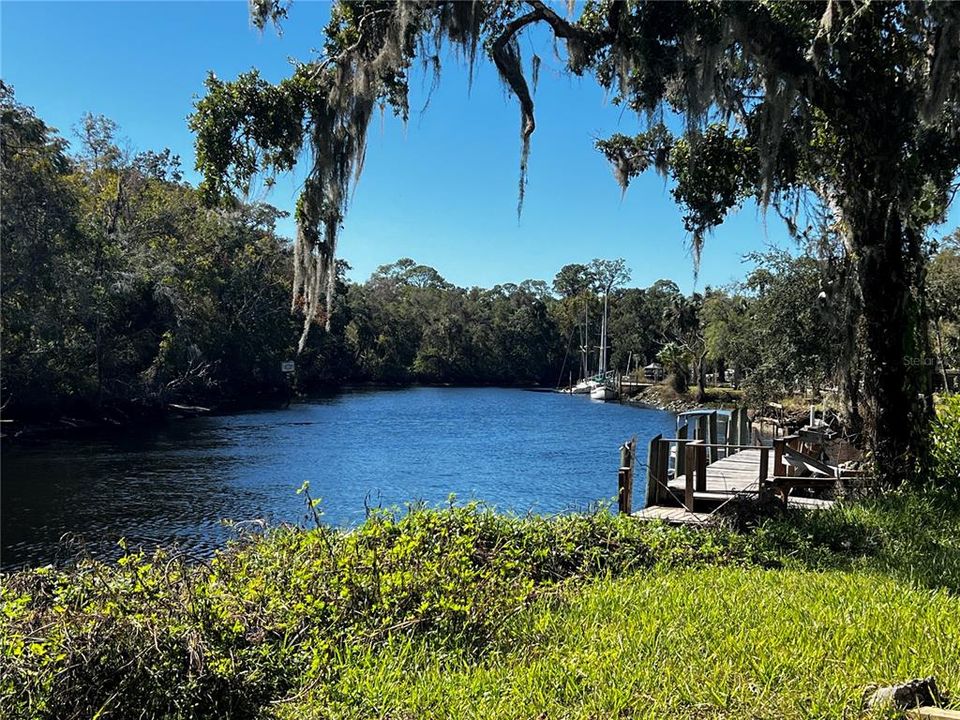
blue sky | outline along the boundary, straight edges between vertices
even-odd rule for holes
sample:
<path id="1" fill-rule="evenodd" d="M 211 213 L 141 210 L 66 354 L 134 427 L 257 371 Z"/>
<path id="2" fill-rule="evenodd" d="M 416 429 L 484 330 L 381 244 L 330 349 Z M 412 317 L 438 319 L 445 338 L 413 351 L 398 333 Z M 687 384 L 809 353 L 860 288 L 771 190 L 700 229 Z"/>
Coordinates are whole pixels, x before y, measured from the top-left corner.
<path id="1" fill-rule="evenodd" d="M 388 116 L 371 127 L 367 162 L 344 227 L 339 254 L 354 267 L 352 278 L 362 280 L 381 264 L 406 256 L 434 267 L 452 283 L 484 286 L 533 278 L 550 280 L 562 264 L 623 256 L 633 271 L 633 285 L 646 286 L 660 278 L 674 279 L 684 291 L 739 280 L 747 270 L 742 255 L 772 245 L 793 247 L 779 218 L 746 205 L 708 238 L 697 283 L 680 214 L 662 179 L 651 172 L 637 179 L 623 199 L 606 162 L 593 147 L 593 139 L 615 132 L 635 133 L 636 118 L 609 103 L 595 84 L 560 75 L 562 65 L 546 42 L 533 38 L 521 45 L 528 58 L 533 49 L 544 59 L 536 95 L 538 127 L 533 139 L 525 207 L 519 224 L 516 215 L 520 123 L 516 102 L 502 88 L 490 63 L 481 62 L 469 95 L 465 71 L 453 57 L 445 58 L 445 72 L 425 115 L 417 114 L 428 89 L 416 79 L 411 105 L 415 110 L 408 127 Z M 67 135 L 85 111 L 115 119 L 135 150 L 168 148 L 181 155 L 188 180 L 195 182 L 193 138 L 185 123 L 208 70 L 227 80 L 256 66 L 269 81 L 289 74 L 289 58 L 306 59 L 322 42 L 320 33 L 330 10 L 327 2 L 295 0 L 281 38 L 271 28 L 261 34 L 249 24 L 246 2 L 26 2 L 0 2 L 0 72 L 15 88 L 19 101 L 35 107 L 41 117 Z M 291 211 L 302 174 L 281 181 L 265 200 Z M 955 202 L 946 230 L 960 223 Z M 280 227 L 292 236 L 292 220 Z"/>

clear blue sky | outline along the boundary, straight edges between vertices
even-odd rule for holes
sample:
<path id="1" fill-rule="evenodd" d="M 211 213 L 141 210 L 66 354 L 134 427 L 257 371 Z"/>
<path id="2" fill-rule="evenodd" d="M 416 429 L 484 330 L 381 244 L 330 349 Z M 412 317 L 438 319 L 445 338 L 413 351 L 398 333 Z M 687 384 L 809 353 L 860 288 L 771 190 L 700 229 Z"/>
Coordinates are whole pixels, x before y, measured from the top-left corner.
<path id="1" fill-rule="evenodd" d="M 389 116 L 372 126 L 367 162 L 342 234 L 340 255 L 354 266 L 353 279 L 364 280 L 377 266 L 406 255 L 438 269 L 449 281 L 466 286 L 551 278 L 563 264 L 623 256 L 633 270 L 633 285 L 646 286 L 660 278 L 672 278 L 687 292 L 694 287 L 693 266 L 679 212 L 662 180 L 652 172 L 637 179 L 623 199 L 606 162 L 593 148 L 593 139 L 615 132 L 636 132 L 636 118 L 609 104 L 594 83 L 560 76 L 561 65 L 546 42 L 536 49 L 543 59 L 536 99 L 538 127 L 533 139 L 526 204 L 519 224 L 516 215 L 519 146 L 517 102 L 502 89 L 489 62 L 480 63 L 471 94 L 467 92 L 466 72 L 448 56 L 441 84 L 424 116 L 415 113 L 407 127 Z M 193 138 L 185 122 L 208 70 L 227 80 L 256 66 L 269 81 L 289 74 L 288 58 L 306 59 L 321 43 L 321 31 L 330 10 L 327 2 L 295 0 L 281 38 L 270 28 L 262 35 L 249 24 L 246 2 L 1 2 L 2 78 L 14 85 L 19 101 L 35 107 L 41 117 L 67 135 L 85 111 L 115 119 L 135 150 L 168 148 L 181 155 L 188 179 L 195 183 Z M 726 284 L 744 276 L 743 254 L 770 245 L 794 247 L 775 213 L 763 216 L 750 204 L 708 237 L 697 287 Z M 301 174 L 280 183 L 266 200 L 292 211 Z M 418 110 L 427 94 L 416 80 L 411 106 Z M 956 202 L 945 230 L 960 223 Z M 528 58 L 537 40 L 521 45 Z M 280 227 L 292 236 L 292 220 Z"/>

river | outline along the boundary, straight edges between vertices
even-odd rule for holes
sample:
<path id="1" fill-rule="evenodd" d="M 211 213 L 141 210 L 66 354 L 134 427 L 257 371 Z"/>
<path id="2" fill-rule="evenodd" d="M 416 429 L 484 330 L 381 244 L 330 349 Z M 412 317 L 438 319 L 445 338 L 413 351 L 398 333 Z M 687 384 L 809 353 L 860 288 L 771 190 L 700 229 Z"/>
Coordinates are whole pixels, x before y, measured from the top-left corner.
<path id="1" fill-rule="evenodd" d="M 161 426 L 90 435 L 48 439 L 36 445 L 4 447 L 0 491 L 0 563 L 4 569 L 55 562 L 68 556 L 80 545 L 93 556 L 115 556 L 121 536 L 132 546 L 174 545 L 196 555 L 207 555 L 236 533 L 222 521 L 304 522 L 304 497 L 296 492 L 305 479 L 320 502 L 324 521 L 344 528 L 363 521 L 366 506 L 394 506 L 413 501 L 442 504 L 454 493 L 459 501 L 478 499 L 503 511 L 549 513 L 584 510 L 615 497 L 618 445 L 636 433 L 642 456 L 648 439 L 658 433 L 673 434 L 674 416 L 666 412 L 592 401 L 584 397 L 512 389 L 416 388 L 346 392 L 282 409 L 171 421 Z M 635 492 L 641 498 L 644 482 L 639 472 Z M 77 542 L 61 543 L 64 534 Z"/>

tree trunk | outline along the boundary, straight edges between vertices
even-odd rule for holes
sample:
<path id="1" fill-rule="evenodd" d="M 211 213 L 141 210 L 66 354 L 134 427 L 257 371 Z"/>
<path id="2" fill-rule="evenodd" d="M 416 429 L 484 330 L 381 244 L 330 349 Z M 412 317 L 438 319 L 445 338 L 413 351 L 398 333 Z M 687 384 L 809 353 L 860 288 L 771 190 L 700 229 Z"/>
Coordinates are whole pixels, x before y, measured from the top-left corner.
<path id="1" fill-rule="evenodd" d="M 937 317 L 933 324 L 935 331 L 935 335 L 937 342 L 937 353 L 939 360 L 944 393 L 949 393 L 951 388 L 949 382 L 943 348 L 942 332 L 941 327 L 942 317 Z"/>
<path id="2" fill-rule="evenodd" d="M 861 300 L 856 270 L 853 266 L 851 257 L 844 257 L 841 277 L 843 298 L 842 309 L 842 317 L 838 318 L 841 338 L 838 348 L 838 362 L 841 388 L 844 406 L 843 411 L 845 428 L 849 438 L 858 446 L 862 446 L 863 418 L 861 413 L 862 373 L 862 358 L 861 353 L 862 341 Z"/>
<path id="3" fill-rule="evenodd" d="M 715 380 L 714 385 L 720 386 L 725 383 L 726 371 L 726 363 L 722 358 L 717 360 L 715 367 Z"/>
<path id="4" fill-rule="evenodd" d="M 705 383 L 706 366 L 704 357 L 700 357 L 696 362 L 697 390 L 696 402 L 702 403 L 706 400 Z"/>
<path id="5" fill-rule="evenodd" d="M 862 301 L 863 378 L 865 431 L 868 448 L 872 453 L 881 487 L 895 487 L 914 478 L 918 469 L 924 467 L 927 458 L 926 431 L 932 412 L 928 341 L 922 292 L 923 260 L 918 232 L 904 226 L 893 202 L 876 202 L 852 224 L 858 287 Z"/>

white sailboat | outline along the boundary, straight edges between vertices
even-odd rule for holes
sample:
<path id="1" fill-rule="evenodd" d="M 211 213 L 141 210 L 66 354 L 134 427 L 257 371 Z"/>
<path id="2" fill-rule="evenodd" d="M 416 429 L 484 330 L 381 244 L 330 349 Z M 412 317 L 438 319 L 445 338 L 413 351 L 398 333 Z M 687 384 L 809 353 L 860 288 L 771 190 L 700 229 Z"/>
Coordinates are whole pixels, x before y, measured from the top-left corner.
<path id="1" fill-rule="evenodd" d="M 586 394 L 590 393 L 598 387 L 599 383 L 592 379 L 583 379 L 571 388 L 570 392 L 573 394 Z"/>
<path id="2" fill-rule="evenodd" d="M 590 376 L 589 363 L 590 356 L 589 341 L 589 320 L 588 305 L 585 300 L 584 307 L 584 323 L 581 329 L 581 356 L 580 379 L 577 384 L 571 387 L 569 391 L 572 394 L 589 394 L 600 384 Z"/>
<path id="3" fill-rule="evenodd" d="M 604 296 L 603 317 L 601 327 L 601 337 L 599 371 L 597 378 L 596 386 L 589 391 L 592 399 L 604 401 L 611 400 L 616 398 L 616 391 L 611 385 L 611 381 L 607 367 L 607 341 L 608 291 Z"/>

